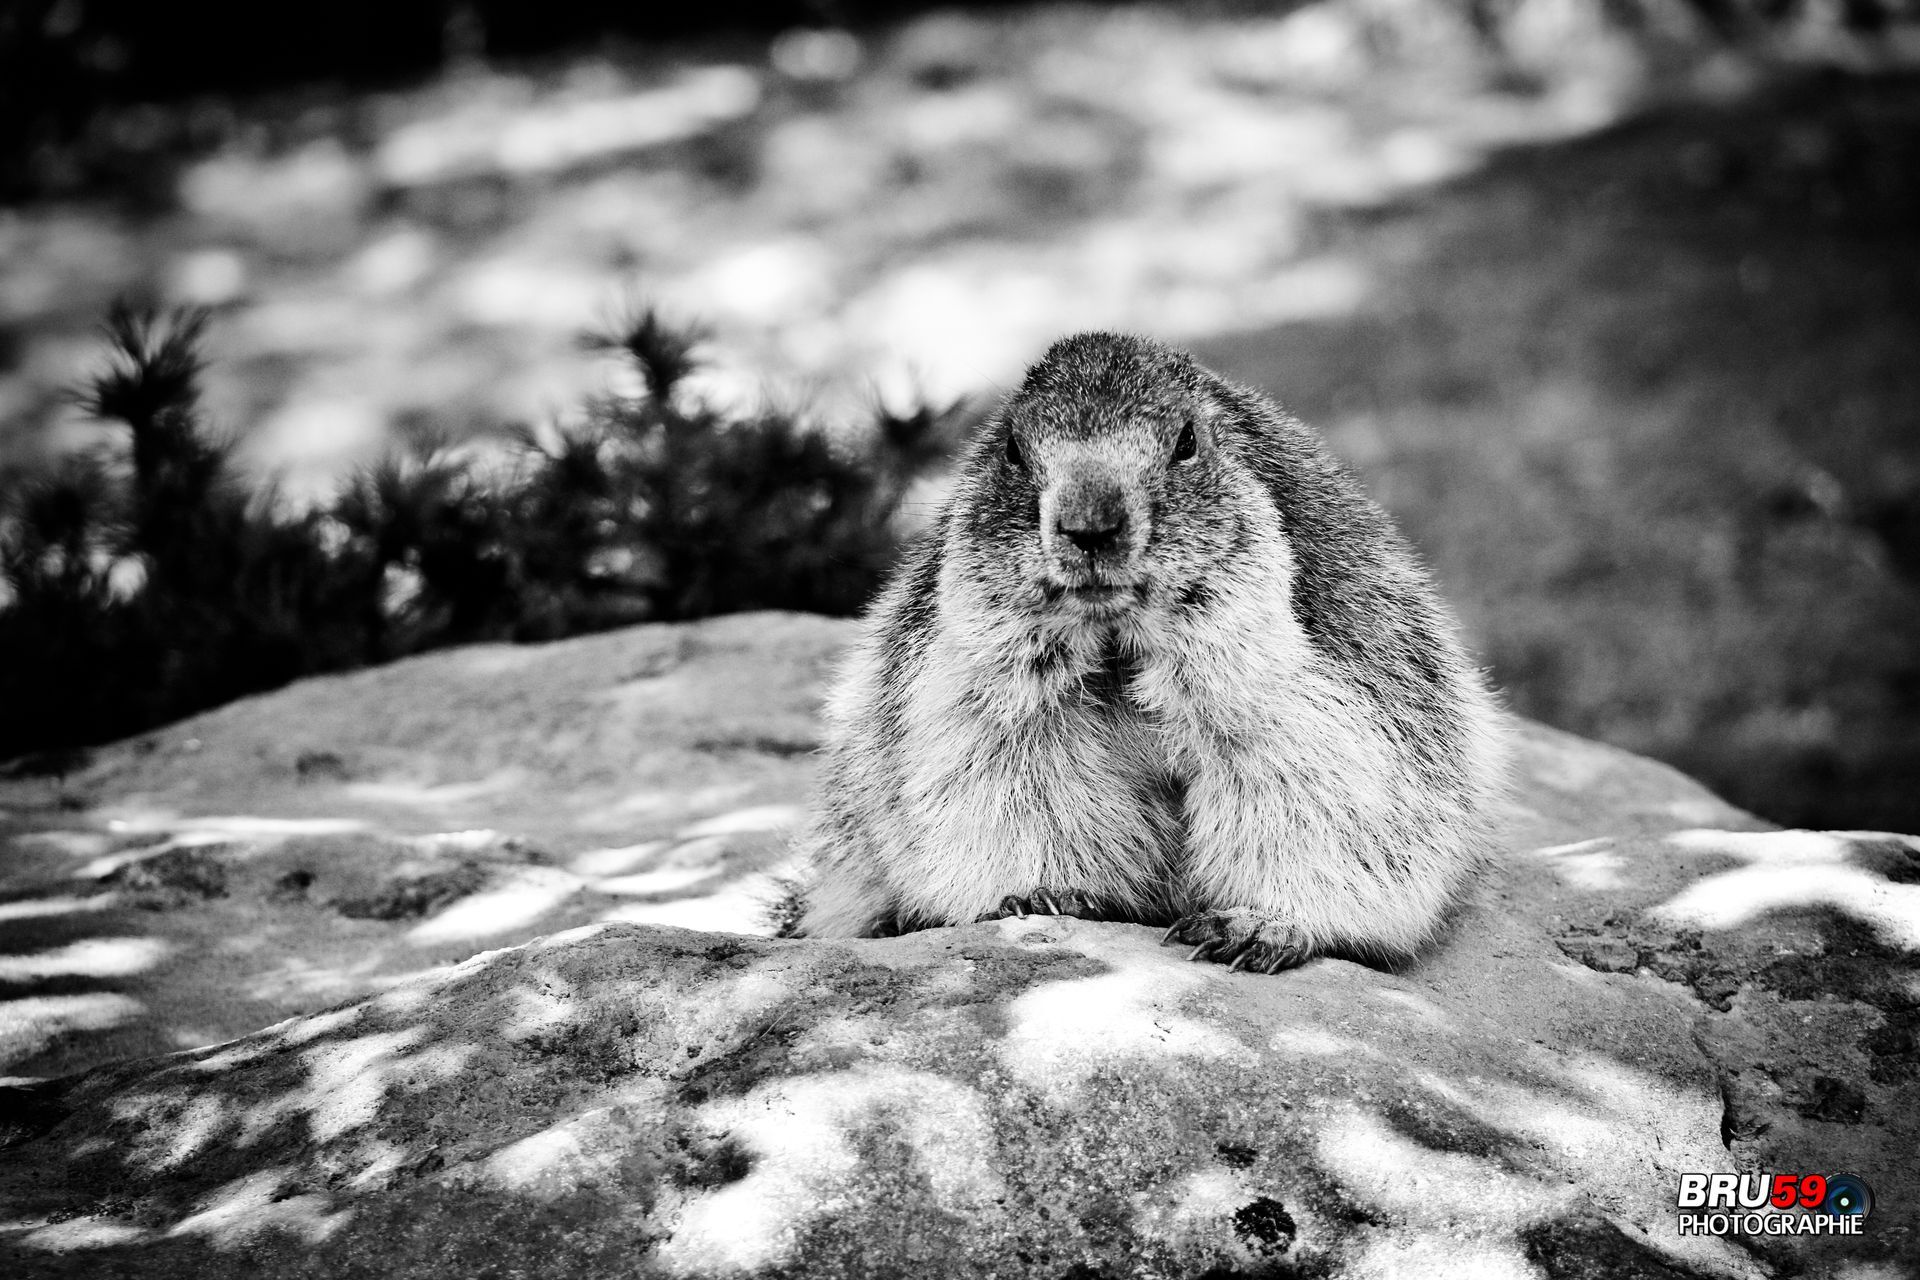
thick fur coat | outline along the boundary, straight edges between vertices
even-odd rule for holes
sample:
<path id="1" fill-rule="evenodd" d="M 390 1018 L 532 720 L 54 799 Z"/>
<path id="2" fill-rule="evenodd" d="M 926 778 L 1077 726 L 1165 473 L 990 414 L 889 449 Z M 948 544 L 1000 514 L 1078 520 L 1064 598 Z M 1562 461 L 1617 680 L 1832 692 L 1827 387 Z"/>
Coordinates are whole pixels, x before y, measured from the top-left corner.
<path id="1" fill-rule="evenodd" d="M 805 841 L 810 869 L 801 934 L 858 937 L 1038 910 L 1165 924 L 1199 956 L 1272 971 L 1324 952 L 1379 958 L 1407 956 L 1431 936 L 1485 857 L 1505 760 L 1503 718 L 1412 550 L 1308 429 L 1268 400 L 1147 339 L 1088 333 L 1057 342 L 969 447 L 946 507 L 884 589 L 829 704 L 829 740 L 816 820 Z"/>

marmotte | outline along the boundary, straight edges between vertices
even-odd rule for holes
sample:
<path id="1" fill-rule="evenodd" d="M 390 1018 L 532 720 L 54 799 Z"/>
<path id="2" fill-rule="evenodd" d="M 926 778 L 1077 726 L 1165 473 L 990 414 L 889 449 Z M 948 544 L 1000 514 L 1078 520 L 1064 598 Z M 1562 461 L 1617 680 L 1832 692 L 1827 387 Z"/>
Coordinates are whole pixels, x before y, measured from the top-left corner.
<path id="1" fill-rule="evenodd" d="M 1433 935 L 1487 856 L 1506 763 L 1505 719 L 1411 547 L 1309 429 L 1265 397 L 1202 368 L 1188 355 L 1142 338 L 1092 332 L 1056 342 L 968 447 L 947 502 L 869 610 L 865 633 L 830 698 L 822 790 L 803 846 L 810 868 L 798 930 L 802 936 L 871 936 L 1037 911 L 1162 925 L 1198 957 L 1272 973 L 1323 953 L 1386 961 L 1409 956 Z"/>

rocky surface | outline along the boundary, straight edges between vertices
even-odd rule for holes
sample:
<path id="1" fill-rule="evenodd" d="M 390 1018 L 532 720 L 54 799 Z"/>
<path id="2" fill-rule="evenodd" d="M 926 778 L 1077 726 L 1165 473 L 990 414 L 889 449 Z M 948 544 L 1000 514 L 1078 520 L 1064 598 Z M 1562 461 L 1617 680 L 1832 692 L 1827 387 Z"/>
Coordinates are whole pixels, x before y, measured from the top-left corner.
<path id="1" fill-rule="evenodd" d="M 609 920 L 750 931 L 760 927 L 786 837 L 808 793 L 821 685 L 849 635 L 848 624 L 810 616 L 769 614 L 638 629 L 537 647 L 481 646 L 312 681 L 232 705 L 109 749 L 67 776 L 0 780 L 0 933 L 0 1029 L 0 1075 L 54 1075 L 119 1058 L 207 1044 L 383 986 L 433 965 L 582 923 Z"/>
<path id="2" fill-rule="evenodd" d="M 1397 973 L 1326 960 L 1274 978 L 1190 963 L 1146 928 L 1035 917 L 849 944 L 752 937 L 807 777 L 812 701 L 847 624 L 761 614 L 520 649 L 467 650 L 286 690 L 108 751 L 69 779 L 10 782 L 0 1028 L 23 1035 L 0 1107 L 0 1265 L 8 1275 L 777 1275 L 1206 1276 L 1905 1276 L 1916 1266 L 1920 842 L 1895 835 L 1773 831 L 1661 765 L 1534 726 L 1527 729 L 1508 856 L 1441 947 Z M 1877 1196 L 1863 1236 L 1740 1244 L 1678 1235 L 1673 1199 L 1683 1171 L 1855 1173 Z M 35 1024 L 34 1001 L 103 996 L 92 1027 Z M 144 1060 L 123 1055 L 236 1034 L 287 1011 L 302 1015 L 238 1038 Z"/>

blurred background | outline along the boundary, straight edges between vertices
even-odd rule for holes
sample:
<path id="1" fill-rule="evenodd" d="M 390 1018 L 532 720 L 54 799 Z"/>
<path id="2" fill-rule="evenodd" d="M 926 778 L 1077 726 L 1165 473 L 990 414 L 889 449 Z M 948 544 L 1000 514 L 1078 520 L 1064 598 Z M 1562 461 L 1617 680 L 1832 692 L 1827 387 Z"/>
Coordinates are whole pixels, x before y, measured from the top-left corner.
<path id="1" fill-rule="evenodd" d="M 1784 824 L 1920 831 L 1920 6 L 1913 0 L 1316 0 L 1183 6 L 725 2 L 681 9 L 568 1 L 351 0 L 298 15 L 220 0 L 15 0 L 0 11 L 0 712 L 4 769 L 61 772 L 88 746 L 286 679 L 467 639 L 537 639 L 626 622 L 770 606 L 854 610 L 933 499 L 952 442 L 1055 335 L 1086 326 L 1148 331 L 1267 391 L 1323 430 L 1430 559 L 1484 659 L 1521 713 L 1675 763 L 1741 805 Z M 207 310 L 205 328 L 139 319 L 179 305 Z"/>

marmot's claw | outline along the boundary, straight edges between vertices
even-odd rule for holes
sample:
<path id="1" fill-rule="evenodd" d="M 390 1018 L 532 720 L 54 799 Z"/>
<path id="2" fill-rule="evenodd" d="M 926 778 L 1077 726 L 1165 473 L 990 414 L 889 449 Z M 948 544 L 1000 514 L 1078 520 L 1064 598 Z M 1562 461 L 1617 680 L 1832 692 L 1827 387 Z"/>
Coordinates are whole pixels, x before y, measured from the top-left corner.
<path id="1" fill-rule="evenodd" d="M 1256 945 L 1256 949 L 1264 955 L 1262 971 L 1271 974 L 1299 966 L 1311 957 L 1305 946 L 1294 943 L 1276 944 L 1263 942 Z"/>
<path id="2" fill-rule="evenodd" d="M 1041 888 L 1027 895 L 1008 895 L 1001 900 L 996 913 L 984 918 L 989 919 L 1012 917 L 1024 919 L 1031 915 L 1043 914 L 1098 920 L 1101 916 L 1092 899 L 1080 891 L 1058 891 Z"/>
<path id="3" fill-rule="evenodd" d="M 1300 965 L 1312 956 L 1310 944 L 1289 926 L 1273 921 L 1263 921 L 1234 913 L 1207 911 L 1180 917 L 1162 938 L 1162 945 L 1175 941 L 1195 945 L 1188 960 L 1208 959 L 1228 966 L 1230 972 L 1242 970 L 1272 974 Z"/>

